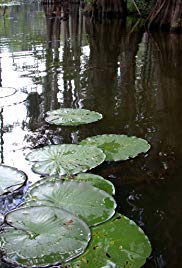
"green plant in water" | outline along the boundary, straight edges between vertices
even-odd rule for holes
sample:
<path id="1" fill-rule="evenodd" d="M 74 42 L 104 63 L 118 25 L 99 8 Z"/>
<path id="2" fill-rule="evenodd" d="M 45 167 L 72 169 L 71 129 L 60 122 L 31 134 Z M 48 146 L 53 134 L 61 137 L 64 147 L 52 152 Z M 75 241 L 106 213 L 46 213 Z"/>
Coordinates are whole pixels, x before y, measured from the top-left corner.
<path id="1" fill-rule="evenodd" d="M 26 157 L 26 159 L 35 163 L 32 168 L 33 171 L 42 175 L 55 175 L 74 174 L 86 171 L 95 167 L 102 163 L 105 159 L 105 155 L 102 150 L 92 146 L 88 146 L 86 147 L 81 145 L 71 144 L 64 144 L 60 145 L 54 145 L 46 146 L 42 148 L 32 150 Z"/>
<path id="2" fill-rule="evenodd" d="M 31 267 L 53 265 L 62 263 L 74 258 L 83 253 L 87 246 L 90 239 L 90 231 L 86 223 L 74 215 L 60 208 L 44 206 L 38 206 L 36 207 L 20 208 L 7 214 L 5 220 L 11 226 L 6 226 L 0 236 L 0 245 L 2 252 L 2 260 L 16 266 Z"/>
<path id="3" fill-rule="evenodd" d="M 91 228 L 92 234 L 92 238 L 86 251 L 79 257 L 75 259 L 66 265 L 67 268 L 89 268 L 98 267 L 96 268 L 105 267 L 126 268 L 130 267 L 134 268 L 138 268 L 143 266 L 145 262 L 147 257 L 151 254 L 151 246 L 149 241 L 142 230 L 132 221 L 126 217 L 118 213 L 116 213 L 114 217 L 108 221 L 101 225 Z"/>
<path id="4" fill-rule="evenodd" d="M 86 139 L 81 141 L 80 144 L 83 145 L 91 145 L 96 146 L 101 149 L 102 149 L 106 156 L 106 160 L 108 161 L 112 161 L 127 160 L 127 159 L 136 157 L 138 154 L 147 152 L 150 148 L 150 147 L 149 143 L 145 140 L 140 138 L 134 137 L 136 136 L 128 137 L 127 135 L 123 135 L 109 134 L 110 135 L 105 134 L 103 135 L 99 135 L 91 137 L 86 138 Z"/>
<path id="5" fill-rule="evenodd" d="M 60 109 L 47 112 L 47 116 L 45 119 L 48 123 L 58 125 L 73 126 L 78 125 L 91 123 L 99 120 L 102 119 L 102 114 L 101 114 L 97 112 L 84 109 L 76 109 L 66 108 L 62 108 Z"/>
<path id="6" fill-rule="evenodd" d="M 0 164 L 0 196 L 3 195 L 13 192 L 16 190 L 17 190 L 23 186 L 26 182 L 27 181 L 27 177 L 25 173 L 15 168 L 8 166 Z"/>
<path id="7" fill-rule="evenodd" d="M 109 181 L 98 175 L 93 174 L 89 173 L 81 173 L 74 176 L 65 176 L 61 178 L 65 181 L 72 181 L 85 182 L 91 184 L 91 185 L 96 187 L 102 190 L 103 190 L 111 195 L 114 195 L 115 193 L 115 188 L 113 184 Z"/>
<path id="8" fill-rule="evenodd" d="M 25 158 L 30 161 L 35 162 L 32 168 L 34 172 L 47 176 L 30 187 L 29 193 L 25 196 L 26 201 L 22 204 L 20 208 L 8 213 L 0 222 L 3 227 L 1 233 L 0 242 L 1 260 L 17 267 L 50 267 L 61 264 L 65 268 L 95 268 L 105 267 L 126 268 L 130 267 L 137 268 L 142 267 L 151 252 L 150 242 L 142 230 L 132 221 L 118 213 L 115 214 L 116 203 L 113 197 L 115 190 L 113 184 L 99 176 L 87 173 L 82 173 L 101 164 L 104 160 L 113 161 L 125 160 L 136 157 L 140 153 L 147 152 L 150 148 L 148 142 L 140 138 L 109 134 L 111 135 L 100 135 L 83 140 L 80 145 L 72 144 L 52 145 L 39 149 L 32 150 Z M 2 173 L 0 180 L 2 196 L 11 189 L 13 191 L 26 182 L 26 175 L 22 172 L 10 167 L 0 166 Z M 69 111 L 70 115 L 64 119 L 67 125 L 72 119 L 74 124 L 91 122 L 77 116 L 77 112 L 82 115 L 82 111 Z M 60 124 L 60 111 L 56 110 L 49 113 L 47 120 L 55 124 Z M 101 119 L 94 112 L 87 117 L 97 116 L 92 122 Z"/>
<path id="9" fill-rule="evenodd" d="M 57 180 L 57 181 L 44 182 L 40 182 L 40 184 L 36 184 L 30 191 L 30 201 L 24 204 L 24 206 L 35 206 L 42 205 L 63 208 L 84 220 L 89 226 L 97 225 L 105 221 L 106 221 L 114 215 L 116 206 L 116 203 L 113 197 L 104 191 L 87 183 L 83 182 L 68 181 L 62 182 Z"/>

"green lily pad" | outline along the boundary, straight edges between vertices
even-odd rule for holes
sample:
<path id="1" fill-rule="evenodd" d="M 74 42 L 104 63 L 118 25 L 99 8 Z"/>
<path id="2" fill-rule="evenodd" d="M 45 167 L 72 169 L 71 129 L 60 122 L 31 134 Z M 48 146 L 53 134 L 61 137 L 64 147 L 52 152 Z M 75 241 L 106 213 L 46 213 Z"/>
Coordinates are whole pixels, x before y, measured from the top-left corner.
<path id="1" fill-rule="evenodd" d="M 21 171 L 13 167 L 8 166 L 0 164 L 0 195 L 6 194 L 7 193 L 12 192 L 16 190 L 22 186 L 27 181 L 27 177 L 24 172 Z"/>
<path id="2" fill-rule="evenodd" d="M 81 182 L 86 182 L 90 184 L 95 187 L 99 188 L 99 189 L 103 190 L 111 195 L 114 195 L 115 193 L 115 188 L 113 184 L 108 180 L 107 180 L 102 177 L 101 176 L 89 173 L 81 173 L 74 176 L 70 176 L 72 177 L 66 176 L 64 176 L 63 179 L 65 181 L 69 181 L 71 180 Z"/>
<path id="3" fill-rule="evenodd" d="M 105 159 L 105 154 L 99 148 L 91 146 L 85 146 L 73 144 L 64 144 L 60 145 L 52 145 L 43 147 L 39 149 L 35 149 L 26 156 L 26 159 L 33 162 L 37 162 L 33 165 L 32 170 L 35 172 L 44 175 L 55 175 L 74 174 L 84 172 L 97 166 L 101 164 Z"/>
<path id="4" fill-rule="evenodd" d="M 150 148 L 150 144 L 145 140 L 144 139 L 135 137 L 136 136 L 128 137 L 127 135 L 107 134 L 109 135 L 105 134 L 103 135 L 99 135 L 91 137 L 86 138 L 86 139 L 81 141 L 80 144 L 83 145 L 93 145 L 103 150 L 103 151 L 106 155 L 106 160 L 108 161 L 112 161 L 127 160 L 127 159 L 136 157 L 138 154 L 147 152 Z"/>
<path id="5" fill-rule="evenodd" d="M 87 249 L 85 253 L 80 256 L 66 265 L 67 268 L 83 268 L 104 267 L 127 268 L 131 267 L 136 268 L 142 267 L 146 261 L 146 259 L 151 253 L 151 246 L 149 241 L 142 229 L 137 226 L 134 222 L 118 213 L 114 217 L 107 222 L 101 225 L 91 228 L 92 234 L 92 238 Z"/>
<path id="6" fill-rule="evenodd" d="M 97 112 L 84 109 L 78 109 L 66 108 L 62 108 L 60 109 L 59 109 L 47 112 L 47 116 L 45 119 L 48 123 L 53 124 L 60 125 L 71 126 L 85 124 L 91 123 L 99 120 L 102 119 L 102 114 L 101 114 Z"/>
<path id="7" fill-rule="evenodd" d="M 48 267 L 48 265 L 53 265 L 67 261 L 78 256 L 83 253 L 90 239 L 90 231 L 85 222 L 64 210 L 54 207 L 37 206 L 39 207 L 35 207 L 21 208 L 7 214 L 6 221 L 13 227 L 5 227 L 0 237 L 0 246 L 2 253 L 2 258 L 4 261 L 17 266 L 21 265 L 24 267 Z"/>
<path id="8" fill-rule="evenodd" d="M 53 206 L 63 208 L 81 218 L 90 226 L 96 225 L 108 220 L 115 214 L 116 203 L 113 197 L 104 191 L 97 188 L 87 183 L 81 182 L 65 181 L 67 182 L 55 181 L 51 181 L 43 183 L 40 181 L 40 185 L 36 184 L 37 185 L 30 190 L 30 195 L 33 200 L 23 204 L 25 206 L 40 205 Z"/>

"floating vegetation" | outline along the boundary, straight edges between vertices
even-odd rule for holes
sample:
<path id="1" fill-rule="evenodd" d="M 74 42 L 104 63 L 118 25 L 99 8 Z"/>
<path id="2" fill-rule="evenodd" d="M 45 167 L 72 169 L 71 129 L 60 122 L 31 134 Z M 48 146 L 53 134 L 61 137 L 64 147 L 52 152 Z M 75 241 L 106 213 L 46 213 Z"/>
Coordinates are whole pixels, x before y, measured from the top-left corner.
<path id="1" fill-rule="evenodd" d="M 137 156 L 138 154 L 142 153 L 146 153 L 150 148 L 150 147 L 149 143 L 145 140 L 141 138 L 138 138 L 134 136 L 130 137 L 126 135 L 108 134 L 109 135 L 105 134 L 103 135 L 99 135 L 91 137 L 86 138 L 86 139 L 81 141 L 80 144 L 83 145 L 92 145 L 96 146 L 101 149 L 102 149 L 106 156 L 106 160 L 109 161 L 113 161 L 128 160 L 129 158 L 133 158 Z"/>
<path id="2" fill-rule="evenodd" d="M 96 187 L 102 190 L 103 190 L 111 195 L 114 195 L 115 193 L 115 188 L 113 184 L 108 180 L 105 179 L 101 176 L 90 173 L 81 173 L 74 176 L 65 176 L 61 178 L 65 181 L 68 181 L 73 180 L 71 181 L 85 182 L 91 184 L 91 185 Z"/>
<path id="3" fill-rule="evenodd" d="M 32 168 L 33 171 L 42 175 L 55 175 L 74 174 L 87 171 L 101 164 L 105 159 L 105 154 L 99 148 L 91 146 L 87 146 L 72 144 L 63 144 L 61 145 L 54 145 L 46 146 L 42 148 L 32 150 L 26 157 L 26 159 L 35 163 Z"/>
<path id="4" fill-rule="evenodd" d="M 92 238 L 87 249 L 85 253 L 65 266 L 68 268 L 78 268 L 108 267 L 125 268 L 129 267 L 136 268 L 142 267 L 146 261 L 146 259 L 151 253 L 151 247 L 150 243 L 148 239 L 140 227 L 137 226 L 134 222 L 122 215 L 117 212 L 114 217 L 108 221 L 101 225 L 91 228 L 92 234 Z"/>
<path id="5" fill-rule="evenodd" d="M 15 168 L 8 166 L 0 164 L 0 196 L 6 194 L 11 193 L 20 188 L 26 183 L 27 179 L 27 177 L 25 173 Z"/>
<path id="6" fill-rule="evenodd" d="M 23 265 L 23 267 L 32 267 L 53 265 L 67 261 L 80 255 L 86 248 L 90 239 L 90 230 L 86 223 L 74 215 L 60 208 L 52 207 L 39 206 L 37 207 L 20 208 L 7 214 L 5 220 L 11 226 L 6 226 L 0 236 L 0 244 L 2 255 L 2 260 L 16 266 Z"/>
<path id="7" fill-rule="evenodd" d="M 106 221 L 114 215 L 116 206 L 116 203 L 113 197 L 104 191 L 89 184 L 84 182 L 66 181 L 65 182 L 57 181 L 55 182 L 51 181 L 49 182 L 41 182 L 34 187 L 30 191 L 31 200 L 23 205 L 26 206 L 35 206 L 40 205 L 53 206 L 63 208 L 68 211 L 74 214 L 82 219 L 90 226 L 97 225 L 105 221 Z"/>
<path id="8" fill-rule="evenodd" d="M 101 114 L 97 112 L 84 109 L 78 109 L 66 108 L 62 108 L 60 109 L 59 109 L 47 112 L 47 116 L 45 119 L 48 123 L 57 125 L 74 126 L 79 125 L 86 124 L 98 121 L 98 120 L 102 119 L 102 114 Z"/>
<path id="9" fill-rule="evenodd" d="M 83 173 L 98 166 L 106 160 L 111 161 L 127 160 L 149 150 L 150 146 L 146 140 L 135 137 L 129 137 L 125 135 L 106 134 L 87 138 L 79 144 L 70 144 L 50 145 L 38 149 L 34 149 L 26 156 L 27 160 L 33 162 L 32 170 L 44 176 L 41 180 L 30 187 L 28 192 L 24 197 L 24 203 L 17 209 L 0 214 L 1 235 L 0 240 L 0 257 L 3 262 L 15 267 L 31 268 L 60 266 L 66 268 L 121 267 L 125 268 L 129 267 L 136 268 L 142 267 L 151 253 L 151 246 L 149 240 L 139 226 L 124 216 L 115 212 L 117 205 L 113 196 L 115 192 L 114 184 L 100 176 L 89 173 Z M 47 122 L 59 125 L 74 125 L 90 123 L 101 119 L 102 115 L 88 110 L 80 109 L 59 109 L 48 113 Z M 8 166 L 0 165 L 0 195 L 4 198 L 8 192 L 14 193 L 26 183 L 27 177 L 23 172 Z"/>

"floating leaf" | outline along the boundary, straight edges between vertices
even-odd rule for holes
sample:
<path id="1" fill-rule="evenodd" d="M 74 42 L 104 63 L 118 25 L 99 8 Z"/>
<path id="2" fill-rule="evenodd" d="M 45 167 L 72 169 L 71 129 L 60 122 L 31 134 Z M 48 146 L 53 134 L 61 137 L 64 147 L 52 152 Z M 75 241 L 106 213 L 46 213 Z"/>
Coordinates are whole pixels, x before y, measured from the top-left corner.
<path id="1" fill-rule="evenodd" d="M 107 180 L 102 177 L 101 176 L 89 173 L 80 173 L 73 177 L 65 176 L 63 178 L 64 181 L 69 181 L 71 180 L 81 182 L 86 182 L 100 189 L 105 191 L 111 195 L 114 195 L 115 193 L 115 188 L 113 184 L 108 180 Z"/>
<path id="2" fill-rule="evenodd" d="M 137 268 L 142 267 L 146 261 L 146 259 L 151 253 L 151 246 L 149 241 L 142 229 L 137 226 L 134 222 L 123 216 L 117 213 L 114 217 L 107 222 L 101 225 L 92 228 L 92 238 L 87 249 L 84 254 L 80 256 L 66 265 L 67 268 L 86 268 L 101 267 L 130 268 L 128 267 Z"/>
<path id="3" fill-rule="evenodd" d="M 109 134 L 105 134 L 103 135 L 99 135 L 91 137 L 86 138 L 86 139 L 81 141 L 80 144 L 83 145 L 93 145 L 103 150 L 103 151 L 106 155 L 106 160 L 111 161 L 127 160 L 127 159 L 136 157 L 139 153 L 143 153 L 149 151 L 150 147 L 149 143 L 145 140 L 144 139 L 135 137 L 136 136 L 129 137 L 125 135 Z"/>
<path id="4" fill-rule="evenodd" d="M 17 91 L 15 88 L 7 87 L 0 87 L 0 108 L 2 108 L 8 106 L 17 105 L 15 104 L 21 103 L 26 100 L 27 96 L 25 93 Z M 5 4 L 5 6 L 8 6 L 8 4 Z M 0 5 L 1 7 L 1 2 Z M 11 3 L 10 4 L 11 6 Z"/>
<path id="5" fill-rule="evenodd" d="M 13 227 L 5 227 L 0 237 L 0 246 L 3 253 L 3 260 L 17 266 L 22 265 L 25 267 L 42 267 L 67 261 L 83 253 L 90 239 L 90 231 L 87 225 L 80 219 L 64 210 L 54 207 L 37 206 L 39 207 L 35 207 L 21 208 L 7 214 L 6 221 Z"/>
<path id="6" fill-rule="evenodd" d="M 48 123 L 52 124 L 61 125 L 71 126 L 85 124 L 91 123 L 99 120 L 102 119 L 102 115 L 101 114 L 97 112 L 84 109 L 78 109 L 66 108 L 63 108 L 59 109 L 47 112 L 47 116 L 48 115 L 45 119 Z"/>
<path id="7" fill-rule="evenodd" d="M 39 149 L 35 149 L 27 155 L 26 159 L 36 163 L 34 164 L 32 168 L 34 172 L 44 175 L 55 175 L 74 174 L 86 171 L 95 167 L 103 162 L 105 158 L 105 154 L 99 148 L 91 146 L 85 146 L 73 144 L 63 144 L 61 145 L 52 145 L 43 147 Z"/>
<path id="8" fill-rule="evenodd" d="M 15 191 L 16 190 L 22 186 L 26 182 L 27 178 L 27 177 L 24 172 L 21 171 L 13 167 L 8 166 L 0 164 L 0 195 Z"/>
<path id="9" fill-rule="evenodd" d="M 80 174 L 68 176 L 70 175 L 66 175 L 59 177 L 53 176 L 45 177 L 38 181 L 34 183 L 30 186 L 30 189 L 34 188 L 34 187 L 43 183 L 52 181 L 53 182 L 68 181 L 85 182 L 106 192 L 111 195 L 114 195 L 115 193 L 115 188 L 113 184 L 108 180 L 107 180 L 102 177 L 101 176 L 90 173 L 78 173 Z"/>
<path id="10" fill-rule="evenodd" d="M 84 220 L 89 226 L 96 225 L 107 220 L 112 217 L 115 212 L 116 203 L 112 196 L 104 191 L 97 188 L 87 183 L 81 182 L 68 182 L 54 181 L 56 182 L 51 181 L 49 182 L 40 182 L 40 185 L 36 184 L 36 186 L 31 188 L 30 195 L 33 199 L 28 202 L 23 204 L 24 206 L 39 205 L 54 206 L 62 208 L 76 215 Z"/>

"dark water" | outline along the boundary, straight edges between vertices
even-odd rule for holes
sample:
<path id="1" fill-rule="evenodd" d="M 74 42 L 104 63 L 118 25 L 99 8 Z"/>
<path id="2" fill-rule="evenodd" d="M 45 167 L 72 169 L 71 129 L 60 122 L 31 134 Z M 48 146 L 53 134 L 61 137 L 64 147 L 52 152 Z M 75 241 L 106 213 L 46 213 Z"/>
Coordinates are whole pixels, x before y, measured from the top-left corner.
<path id="1" fill-rule="evenodd" d="M 152 244 L 153 251 L 144 268 L 182 268 L 182 167 L 181 163 L 182 159 L 182 77 L 181 73 L 182 61 L 182 36 L 164 33 L 149 33 L 140 27 L 140 23 L 129 21 L 125 24 L 119 20 L 97 22 L 93 23 L 82 15 L 78 5 L 74 4 L 68 7 L 54 6 L 47 7 L 35 2 L 25 1 L 18 5 L 1 7 L 0 12 L 0 101 L 4 107 L 0 111 L 1 129 L 1 162 L 19 168 L 28 174 L 30 181 L 35 182 L 40 177 L 30 172 L 30 166 L 25 160 L 24 155 L 32 148 L 48 144 L 69 143 L 76 143 L 89 136 L 107 133 L 134 135 L 148 140 L 152 146 L 150 151 L 146 154 L 125 162 L 104 163 L 93 172 L 113 181 L 116 187 L 116 198 L 118 205 L 118 211 L 129 217 L 141 226 L 148 236 Z M 84 108 L 101 112 L 104 117 L 102 121 L 92 124 L 75 128 L 55 127 L 46 124 L 44 120 L 45 112 L 60 107 Z M 10 96 L 7 101 L 5 95 Z"/>

